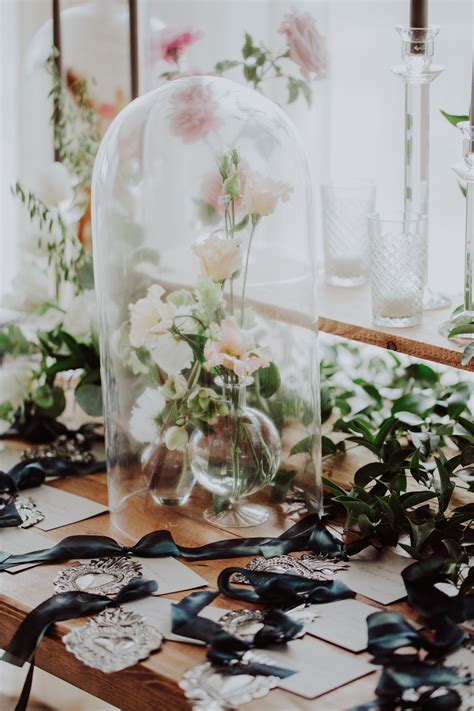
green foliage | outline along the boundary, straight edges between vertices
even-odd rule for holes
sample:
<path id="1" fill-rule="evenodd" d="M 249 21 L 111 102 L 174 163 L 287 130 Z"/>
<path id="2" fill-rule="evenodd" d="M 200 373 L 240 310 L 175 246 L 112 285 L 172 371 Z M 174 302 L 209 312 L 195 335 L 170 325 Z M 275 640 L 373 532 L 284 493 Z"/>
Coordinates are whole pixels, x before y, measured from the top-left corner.
<path id="1" fill-rule="evenodd" d="M 442 110 L 441 109 L 441 113 L 453 126 L 457 126 L 458 123 L 469 121 L 469 115 L 452 115 Z"/>
<path id="2" fill-rule="evenodd" d="M 281 377 L 278 368 L 275 363 L 272 362 L 267 368 L 262 368 L 257 373 L 260 395 L 265 398 L 270 398 L 276 393 L 277 393 L 281 385 Z"/>
<path id="3" fill-rule="evenodd" d="M 37 351 L 37 346 L 26 338 L 21 330 L 14 324 L 10 324 L 0 331 L 0 354 L 8 354 L 14 357 L 25 355 L 31 355 Z"/>

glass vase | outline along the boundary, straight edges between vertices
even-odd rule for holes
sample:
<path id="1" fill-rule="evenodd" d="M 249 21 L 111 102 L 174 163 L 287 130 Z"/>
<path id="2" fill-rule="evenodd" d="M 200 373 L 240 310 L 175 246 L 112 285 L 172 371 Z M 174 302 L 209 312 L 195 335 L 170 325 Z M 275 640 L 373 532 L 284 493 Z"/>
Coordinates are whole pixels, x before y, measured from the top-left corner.
<path id="1" fill-rule="evenodd" d="M 169 506 L 184 505 L 188 500 L 195 482 L 192 470 L 189 464 L 188 451 L 170 450 L 160 439 L 156 442 L 148 445 L 143 452 L 141 458 L 142 469 L 150 492 L 156 503 Z"/>
<path id="2" fill-rule="evenodd" d="M 204 516 L 211 524 L 236 527 L 253 526 L 264 522 L 269 515 L 263 507 L 253 504 L 246 504 L 241 501 L 260 490 L 272 481 L 279 467 L 281 451 L 281 444 L 277 430 L 269 418 L 255 408 L 248 407 L 246 403 L 247 387 L 254 383 L 251 377 L 241 378 L 216 378 L 216 386 L 221 387 L 228 409 L 228 414 L 221 416 L 207 431 L 195 430 L 190 439 L 189 446 L 190 465 L 197 481 L 214 495 L 214 505 L 205 511 Z"/>

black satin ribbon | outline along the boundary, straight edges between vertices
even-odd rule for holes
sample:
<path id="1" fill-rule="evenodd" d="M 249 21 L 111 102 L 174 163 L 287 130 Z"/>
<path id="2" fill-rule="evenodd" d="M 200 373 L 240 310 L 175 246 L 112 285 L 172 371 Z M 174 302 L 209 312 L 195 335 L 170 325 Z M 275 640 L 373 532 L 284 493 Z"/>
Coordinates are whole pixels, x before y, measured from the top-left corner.
<path id="1" fill-rule="evenodd" d="M 134 546 L 123 546 L 110 537 L 87 535 L 67 537 L 51 548 L 6 557 L 0 565 L 0 571 L 25 563 L 61 562 L 72 559 L 130 555 L 149 558 L 169 556 L 180 557 L 189 561 L 209 560 L 261 555 L 268 558 L 285 553 L 307 550 L 330 557 L 345 557 L 345 552 L 341 544 L 328 532 L 317 514 L 310 514 L 276 538 L 252 538 L 223 540 L 193 548 L 177 545 L 169 531 L 161 530 L 146 534 Z"/>
<path id="2" fill-rule="evenodd" d="M 104 436 L 98 427 L 96 423 L 87 423 L 75 430 L 70 429 L 62 423 L 55 419 L 40 415 L 27 413 L 25 421 L 16 423 L 6 432 L 0 435 L 0 440 L 17 439 L 21 439 L 32 444 L 48 444 L 54 442 L 58 437 L 65 436 L 69 439 L 73 439 L 79 436 L 84 437 L 87 442 L 91 443 L 104 441 Z"/>
<path id="3" fill-rule="evenodd" d="M 324 603 L 356 597 L 356 593 L 343 583 L 337 580 L 326 581 L 312 580 L 302 576 L 291 574 L 272 573 L 261 571 L 251 571 L 245 568 L 237 567 L 229 567 L 222 571 L 218 577 L 217 584 L 220 591 L 228 597 L 247 602 L 281 607 L 287 609 L 303 603 Z M 234 574 L 240 574 L 246 577 L 253 589 L 238 587 L 231 585 L 231 579 Z"/>
<path id="4" fill-rule="evenodd" d="M 19 492 L 26 489 L 38 487 L 44 483 L 46 479 L 53 477 L 80 476 L 104 471 L 107 463 L 103 461 L 83 462 L 72 462 L 59 457 L 47 457 L 18 462 L 7 472 L 0 471 L 0 492 L 12 499 L 5 507 L 0 509 L 0 528 L 20 525 L 22 519 L 15 506 L 14 499 Z"/>
<path id="5" fill-rule="evenodd" d="M 56 622 L 84 617 L 97 614 L 109 607 L 114 607 L 150 595 L 158 589 L 157 581 L 146 580 L 135 578 L 122 588 L 117 595 L 112 598 L 102 595 L 97 595 L 85 592 L 72 591 L 58 594 L 49 598 L 34 609 L 26 616 L 5 648 L 1 660 L 16 666 L 22 666 L 31 658 L 30 668 L 26 677 L 20 697 L 14 711 L 26 711 L 32 684 L 35 663 L 33 654 L 50 626 Z"/>
<path id="6" fill-rule="evenodd" d="M 459 674 L 455 669 L 441 667 L 421 661 L 419 655 L 420 650 L 427 650 L 431 655 L 440 656 L 444 651 L 436 642 L 432 642 L 414 628 L 395 611 L 381 611 L 372 614 L 367 618 L 368 630 L 368 650 L 373 656 L 373 663 L 383 665 L 383 670 L 376 689 L 378 700 L 357 707 L 351 711 L 365 711 L 376 708 L 387 709 L 406 709 L 413 708 L 427 710 L 457 709 L 460 703 L 460 697 L 457 691 L 448 687 L 469 683 L 471 676 Z M 408 690 L 429 687 L 421 694 L 416 702 L 403 700 L 403 693 Z M 445 691 L 437 692 L 447 686 Z"/>
<path id="7" fill-rule="evenodd" d="M 253 661 L 249 662 L 243 661 L 243 654 L 253 648 L 261 648 L 269 645 L 285 643 L 294 638 L 301 632 L 302 626 L 280 611 L 269 611 L 265 616 L 263 626 L 256 634 L 252 641 L 245 640 L 227 632 L 216 622 L 200 616 L 199 612 L 220 594 L 216 592 L 194 592 L 178 603 L 172 605 L 172 632 L 184 636 L 206 642 L 208 659 L 225 675 L 249 674 L 283 677 L 291 676 L 295 671 Z"/>
<path id="8" fill-rule="evenodd" d="M 435 632 L 432 654 L 443 654 L 459 646 L 467 638 L 467 634 L 458 624 L 474 617 L 474 595 L 460 594 L 450 596 L 437 588 L 436 584 L 450 581 L 444 572 L 445 560 L 441 555 L 433 555 L 425 559 L 414 563 L 402 570 L 402 575 L 407 592 L 409 604 L 419 612 L 425 621 Z"/>

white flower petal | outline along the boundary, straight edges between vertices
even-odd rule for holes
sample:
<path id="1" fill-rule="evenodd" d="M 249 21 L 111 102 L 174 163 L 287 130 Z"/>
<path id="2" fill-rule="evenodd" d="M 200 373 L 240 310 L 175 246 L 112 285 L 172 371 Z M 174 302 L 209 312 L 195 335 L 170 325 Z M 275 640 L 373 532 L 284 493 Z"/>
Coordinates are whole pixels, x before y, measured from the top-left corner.
<path id="1" fill-rule="evenodd" d="M 194 358 L 193 352 L 189 345 L 184 341 L 175 339 L 171 334 L 163 334 L 153 338 L 153 345 L 150 344 L 150 354 L 155 363 L 167 373 L 174 375 L 178 374 L 191 366 Z"/>

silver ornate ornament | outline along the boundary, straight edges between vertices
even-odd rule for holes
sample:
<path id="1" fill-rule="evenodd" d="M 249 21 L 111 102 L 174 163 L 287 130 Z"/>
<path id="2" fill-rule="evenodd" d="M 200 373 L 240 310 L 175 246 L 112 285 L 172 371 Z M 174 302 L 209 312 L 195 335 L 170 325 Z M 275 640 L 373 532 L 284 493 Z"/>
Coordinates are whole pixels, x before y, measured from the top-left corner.
<path id="1" fill-rule="evenodd" d="M 35 525 L 44 519 L 44 515 L 37 507 L 34 501 L 30 498 L 20 498 L 15 501 L 16 508 L 23 522 L 17 526 L 21 528 L 28 528 Z"/>
<path id="2" fill-rule="evenodd" d="M 147 624 L 146 619 L 140 614 L 125 610 L 119 606 L 111 609 L 106 609 L 83 626 L 74 629 L 62 638 L 67 650 L 86 665 L 107 673 L 113 673 L 134 665 L 139 661 L 149 656 L 151 652 L 158 649 L 162 645 L 163 635 L 155 627 Z"/>
<path id="3" fill-rule="evenodd" d="M 225 614 L 219 619 L 219 623 L 225 631 L 246 641 L 252 641 L 260 629 L 264 626 L 265 620 L 265 611 L 259 610 L 249 610 L 245 609 L 231 611 Z M 302 625 L 312 623 L 317 616 L 308 612 L 305 613 L 304 606 L 300 606 L 294 610 L 286 612 L 287 615 Z M 297 638 L 304 636 L 306 630 L 302 629 L 300 633 L 294 637 Z"/>
<path id="4" fill-rule="evenodd" d="M 260 556 L 252 560 L 245 566 L 248 570 L 261 572 L 299 575 L 309 579 L 325 581 L 333 578 L 337 572 L 348 569 L 348 564 L 343 561 L 308 554 L 298 558 L 286 554 L 267 558 Z M 239 573 L 233 577 L 233 582 L 244 583 L 249 583 L 248 579 L 244 575 Z"/>
<path id="5" fill-rule="evenodd" d="M 121 588 L 135 578 L 142 576 L 142 565 L 128 557 L 95 559 L 87 563 L 62 569 L 53 581 L 54 588 L 57 593 L 72 591 L 88 592 L 93 594 L 112 595 L 117 594 Z"/>
<path id="6" fill-rule="evenodd" d="M 277 686 L 278 678 L 273 676 L 256 675 L 246 672 L 245 664 L 255 661 L 264 664 L 272 664 L 271 660 L 263 655 L 249 651 L 244 654 L 242 661 L 239 665 L 241 670 L 239 674 L 226 674 L 210 662 L 197 665 L 186 671 L 179 683 L 180 688 L 184 691 L 186 698 L 191 700 L 193 711 L 222 711 L 239 708 L 244 704 L 267 695 L 269 691 Z"/>
<path id="7" fill-rule="evenodd" d="M 78 434 L 73 438 L 69 438 L 65 435 L 60 435 L 52 444 L 25 449 L 21 451 L 21 460 L 26 462 L 39 459 L 60 458 L 70 462 L 87 463 L 94 461 L 94 456 L 89 450 L 89 444 L 83 435 Z"/>

